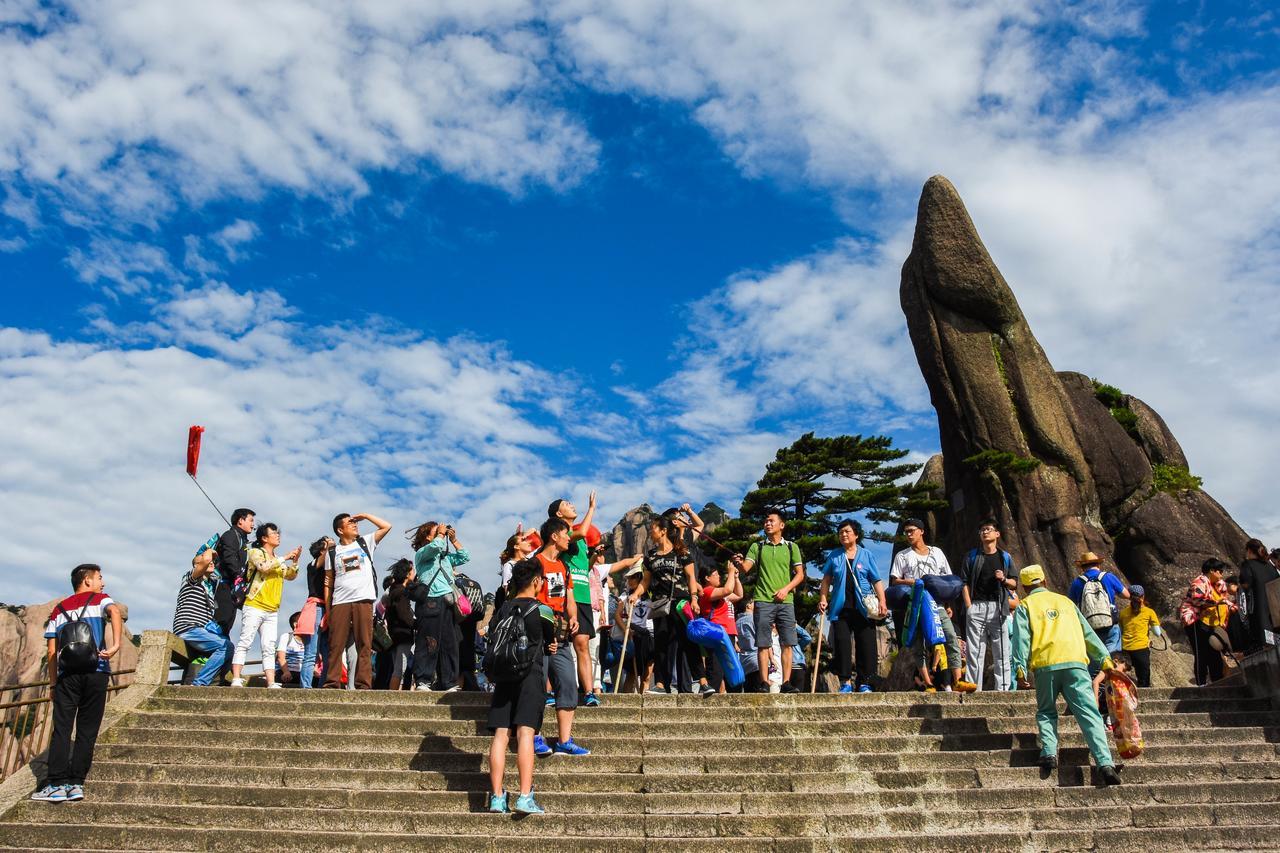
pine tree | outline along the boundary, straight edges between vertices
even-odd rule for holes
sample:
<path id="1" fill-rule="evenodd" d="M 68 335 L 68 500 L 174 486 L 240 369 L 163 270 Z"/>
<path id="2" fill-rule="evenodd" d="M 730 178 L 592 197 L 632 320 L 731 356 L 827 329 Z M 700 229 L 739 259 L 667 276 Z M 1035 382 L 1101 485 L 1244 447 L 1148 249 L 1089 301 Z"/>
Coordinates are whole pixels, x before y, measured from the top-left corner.
<path id="1" fill-rule="evenodd" d="M 843 518 L 858 516 L 864 520 L 866 538 L 892 542 L 893 534 L 880 525 L 896 525 L 906 518 L 947 506 L 930 495 L 937 485 L 901 482 L 916 475 L 923 465 L 900 462 L 910 451 L 893 447 L 893 440 L 886 436 L 845 435 L 819 439 L 811 431 L 788 447 L 780 449 L 753 490 L 743 498 L 738 519 L 729 519 L 719 531 L 722 543 L 744 555 L 769 510 L 779 510 L 786 521 L 785 538 L 797 542 L 807 566 L 819 563 L 826 551 L 837 545 L 836 527 Z"/>

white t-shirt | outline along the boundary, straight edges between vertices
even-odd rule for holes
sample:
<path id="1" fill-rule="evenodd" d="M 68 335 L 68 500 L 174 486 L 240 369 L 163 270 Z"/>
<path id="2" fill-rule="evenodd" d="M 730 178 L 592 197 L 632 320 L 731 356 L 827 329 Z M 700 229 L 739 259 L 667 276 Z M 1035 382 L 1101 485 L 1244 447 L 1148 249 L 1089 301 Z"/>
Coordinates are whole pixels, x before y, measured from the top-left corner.
<path id="1" fill-rule="evenodd" d="M 373 536 L 361 536 L 348 545 L 338 543 L 334 552 L 334 565 L 331 567 L 335 573 L 332 595 L 332 605 L 338 605 L 361 601 L 375 601 L 378 597 L 374 582 L 372 562 L 361 547 L 358 540 L 363 540 L 371 553 L 376 549 L 377 543 Z"/>
<path id="2" fill-rule="evenodd" d="M 650 615 L 652 603 L 648 598 L 642 598 L 636 604 L 631 613 L 631 623 L 633 628 L 642 628 L 652 633 L 654 629 L 653 621 Z"/>
<path id="3" fill-rule="evenodd" d="M 288 669 L 293 672 L 300 672 L 305 648 L 304 643 L 291 631 L 284 631 L 278 639 L 277 649 L 285 652 L 286 658 L 285 662 Z"/>
<path id="4" fill-rule="evenodd" d="M 901 551 L 894 557 L 889 576 L 913 582 L 928 575 L 950 575 L 952 572 L 944 553 L 935 546 L 929 546 L 928 554 L 920 555 L 913 548 L 907 548 Z"/>
<path id="5" fill-rule="evenodd" d="M 599 584 L 599 593 L 600 609 L 596 611 L 600 628 L 607 624 L 606 618 L 610 611 L 611 592 L 609 588 L 608 579 L 612 564 L 603 563 L 591 569 L 593 582 Z"/>
<path id="6" fill-rule="evenodd" d="M 516 560 L 508 560 L 502 564 L 500 571 L 501 584 L 504 588 L 508 586 L 512 576 L 513 568 L 515 564 Z"/>

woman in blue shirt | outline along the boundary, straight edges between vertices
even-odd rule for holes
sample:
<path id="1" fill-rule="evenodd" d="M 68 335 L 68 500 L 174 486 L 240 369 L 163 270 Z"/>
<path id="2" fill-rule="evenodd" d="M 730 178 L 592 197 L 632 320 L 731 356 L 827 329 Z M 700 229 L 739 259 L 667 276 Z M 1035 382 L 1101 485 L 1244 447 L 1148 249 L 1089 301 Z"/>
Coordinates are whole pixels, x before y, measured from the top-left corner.
<path id="1" fill-rule="evenodd" d="M 821 612 L 828 613 L 834 661 L 842 684 L 841 693 L 855 692 L 854 663 L 856 646 L 856 692 L 872 692 L 878 665 L 877 623 L 887 612 L 884 584 L 880 577 L 873 553 L 862 547 L 863 529 L 857 521 L 845 520 L 839 526 L 837 531 L 841 547 L 831 550 L 825 560 L 818 607 Z M 874 600 L 875 612 L 868 612 Z"/>

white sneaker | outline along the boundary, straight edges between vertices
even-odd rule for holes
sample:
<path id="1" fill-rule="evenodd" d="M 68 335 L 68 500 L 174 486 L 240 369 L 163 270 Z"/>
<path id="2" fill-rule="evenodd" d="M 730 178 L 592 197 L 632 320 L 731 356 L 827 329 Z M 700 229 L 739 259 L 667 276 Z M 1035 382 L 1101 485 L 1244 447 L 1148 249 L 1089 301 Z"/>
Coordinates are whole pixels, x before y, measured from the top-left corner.
<path id="1" fill-rule="evenodd" d="M 443 691 L 445 693 L 451 693 L 460 691 L 460 686 L 456 685 L 450 687 Z"/>
<path id="2" fill-rule="evenodd" d="M 245 687 L 243 680 L 238 678 L 234 679 L 230 682 L 230 686 L 234 688 L 237 687 Z"/>
<path id="3" fill-rule="evenodd" d="M 273 683 L 266 686 L 270 689 L 282 689 L 282 685 L 279 683 Z"/>
<path id="4" fill-rule="evenodd" d="M 432 692 L 432 688 L 427 684 L 420 684 L 415 686 L 414 690 L 420 692 Z"/>

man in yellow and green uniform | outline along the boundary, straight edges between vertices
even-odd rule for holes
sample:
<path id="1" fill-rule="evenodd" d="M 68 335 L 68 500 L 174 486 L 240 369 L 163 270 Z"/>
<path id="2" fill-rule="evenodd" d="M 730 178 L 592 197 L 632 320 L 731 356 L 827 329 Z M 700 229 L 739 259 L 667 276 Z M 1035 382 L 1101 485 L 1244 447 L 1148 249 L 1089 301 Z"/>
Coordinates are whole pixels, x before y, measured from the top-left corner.
<path id="1" fill-rule="evenodd" d="M 1121 784 L 1108 743 L 1106 730 L 1093 695 L 1088 664 L 1101 662 L 1102 670 L 1112 669 L 1113 665 L 1105 646 L 1070 599 L 1044 588 L 1044 570 L 1038 564 L 1022 568 L 1019 579 L 1026 592 L 1015 613 L 1013 632 L 1014 670 L 1020 689 L 1029 689 L 1028 671 L 1034 671 L 1037 700 L 1036 720 L 1041 748 L 1039 766 L 1048 772 L 1057 767 L 1058 722 L 1057 699 L 1060 694 L 1076 719 L 1104 783 L 1110 785 Z"/>

